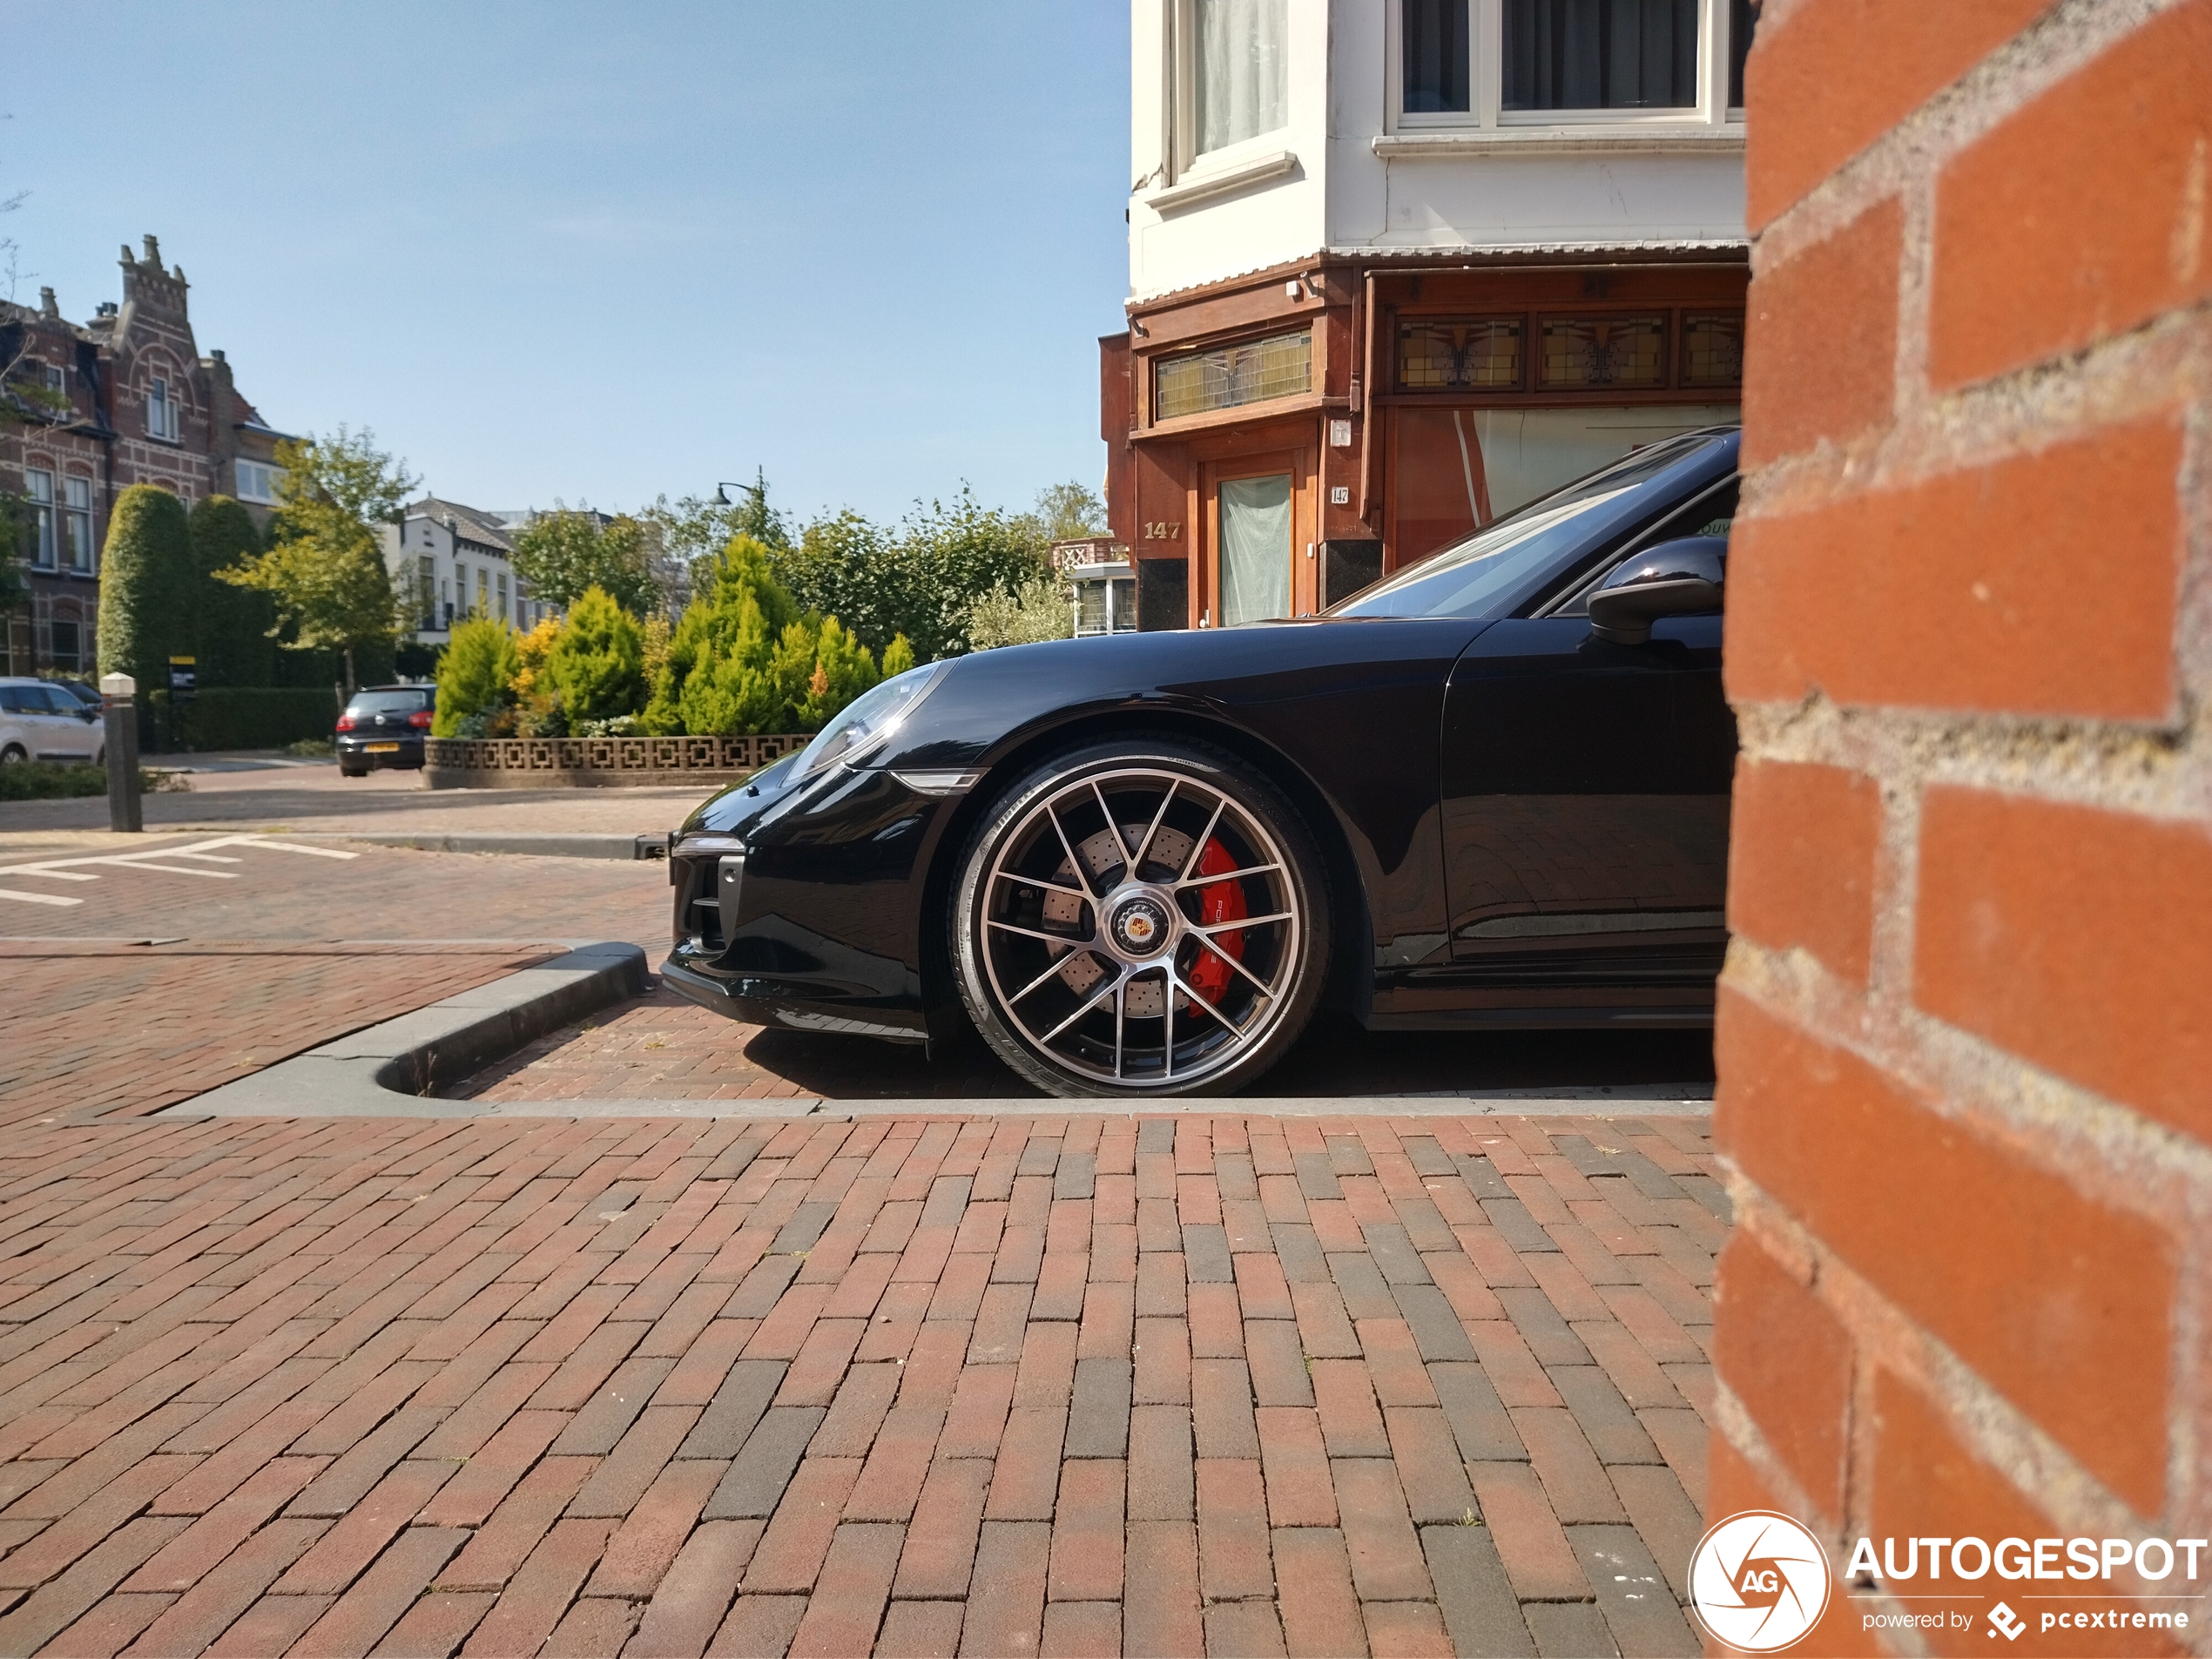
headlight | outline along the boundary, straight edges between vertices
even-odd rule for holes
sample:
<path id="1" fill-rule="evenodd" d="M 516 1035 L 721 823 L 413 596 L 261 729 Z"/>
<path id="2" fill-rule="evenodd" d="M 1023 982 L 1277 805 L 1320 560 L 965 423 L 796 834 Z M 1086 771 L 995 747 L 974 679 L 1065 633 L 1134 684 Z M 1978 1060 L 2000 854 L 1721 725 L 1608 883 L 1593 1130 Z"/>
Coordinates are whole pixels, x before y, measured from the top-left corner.
<path id="1" fill-rule="evenodd" d="M 921 702 L 951 664 L 946 660 L 919 667 L 878 685 L 841 711 L 799 755 L 791 777 L 794 784 L 840 763 L 850 764 L 882 745 Z"/>

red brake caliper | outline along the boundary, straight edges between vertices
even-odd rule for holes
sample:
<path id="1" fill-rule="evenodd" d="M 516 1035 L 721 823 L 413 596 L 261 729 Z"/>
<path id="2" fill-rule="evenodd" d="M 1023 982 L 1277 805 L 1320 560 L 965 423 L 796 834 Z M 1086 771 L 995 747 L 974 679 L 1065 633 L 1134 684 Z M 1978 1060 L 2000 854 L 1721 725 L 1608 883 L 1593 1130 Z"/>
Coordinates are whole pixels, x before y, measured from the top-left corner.
<path id="1" fill-rule="evenodd" d="M 1203 948 L 1188 974 L 1189 982 L 1202 997 L 1217 1006 L 1229 988 L 1233 970 L 1224 956 L 1241 961 L 1244 948 L 1241 929 L 1209 935 L 1210 950 Z M 1239 881 L 1213 882 L 1200 889 L 1200 923 L 1207 927 L 1239 920 L 1250 914 Z M 1238 867 L 1217 839 L 1210 839 L 1202 853 L 1197 869 L 1201 875 L 1225 874 Z"/>

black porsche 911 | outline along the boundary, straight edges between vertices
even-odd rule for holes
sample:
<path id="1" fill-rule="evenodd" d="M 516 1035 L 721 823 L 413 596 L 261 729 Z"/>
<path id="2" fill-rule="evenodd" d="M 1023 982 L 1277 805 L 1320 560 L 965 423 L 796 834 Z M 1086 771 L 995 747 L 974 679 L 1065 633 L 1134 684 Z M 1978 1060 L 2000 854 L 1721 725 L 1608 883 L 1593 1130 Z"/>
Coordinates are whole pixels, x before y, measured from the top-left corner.
<path id="1" fill-rule="evenodd" d="M 1003 649 L 937 662 L 883 683 L 852 705 L 806 749 L 704 803 L 671 840 L 675 947 L 662 972 L 681 994 L 733 1017 L 779 1027 L 921 1042 L 971 1022 L 1016 1072 L 1055 1095 L 1148 1096 L 1232 1092 L 1264 1074 L 1325 1001 L 1379 1030 L 1706 1024 L 1725 945 L 1723 897 L 1735 728 L 1720 680 L 1725 539 L 1737 500 L 1737 432 L 1723 428 L 1658 442 L 1522 509 L 1315 617 L 1221 630 L 1122 634 Z"/>

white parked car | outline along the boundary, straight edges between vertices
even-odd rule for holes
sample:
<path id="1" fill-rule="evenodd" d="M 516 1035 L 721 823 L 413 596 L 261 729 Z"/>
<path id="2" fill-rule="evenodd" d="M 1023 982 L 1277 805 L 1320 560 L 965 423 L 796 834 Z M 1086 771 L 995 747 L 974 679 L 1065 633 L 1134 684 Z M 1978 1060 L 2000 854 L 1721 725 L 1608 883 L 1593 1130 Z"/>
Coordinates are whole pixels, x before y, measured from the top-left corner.
<path id="1" fill-rule="evenodd" d="M 0 765 L 33 760 L 105 763 L 105 727 L 99 709 L 84 705 L 63 686 L 29 678 L 0 678 Z"/>

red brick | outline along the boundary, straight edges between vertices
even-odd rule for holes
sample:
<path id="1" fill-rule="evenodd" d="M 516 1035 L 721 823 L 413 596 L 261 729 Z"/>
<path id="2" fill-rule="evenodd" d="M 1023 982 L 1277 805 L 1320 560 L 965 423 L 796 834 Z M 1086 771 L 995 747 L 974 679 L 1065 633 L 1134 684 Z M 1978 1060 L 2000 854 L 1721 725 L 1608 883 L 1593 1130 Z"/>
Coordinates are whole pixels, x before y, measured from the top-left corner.
<path id="1" fill-rule="evenodd" d="M 1208 1654 L 1266 1656 L 1285 1654 L 1285 1649 L 1272 1600 L 1208 1604 L 1204 1610 L 1205 1636 Z"/>
<path id="2" fill-rule="evenodd" d="M 1271 1406 L 1308 1406 L 1313 1402 L 1313 1384 L 1308 1373 L 1305 1350 L 1301 1348 L 1297 1327 L 1282 1320 L 1251 1321 L 1245 1328 L 1245 1347 L 1250 1379 L 1257 1402 Z"/>
<path id="3" fill-rule="evenodd" d="M 1454 1651 L 1436 1608 L 1431 1603 L 1405 1602 L 1365 1604 L 1361 1609 L 1372 1651 L 1393 1656 L 1439 1656 L 1440 1659 L 1449 1659 Z"/>
<path id="4" fill-rule="evenodd" d="M 2200 822 L 2161 819 L 1976 790 L 1936 786 L 1923 802 L 1913 1000 L 1929 1013 L 2206 1141 L 2212 1137 L 2212 836 Z"/>
<path id="5" fill-rule="evenodd" d="M 1267 1505 L 1260 1464 L 1253 1459 L 1200 1458 L 1196 1466 L 1202 1594 L 1211 1601 L 1271 1595 L 1275 1588 L 1270 1556 Z"/>
<path id="6" fill-rule="evenodd" d="M 451 1473 L 446 1467 L 424 1463 L 402 1463 L 342 1518 L 277 1582 L 276 1594 L 333 1595 L 343 1590 L 383 1549 L 388 1541 L 415 1516 Z"/>
<path id="7" fill-rule="evenodd" d="M 235 1622 L 206 1651 L 212 1659 L 266 1659 L 268 1655 L 287 1653 L 300 1635 L 314 1622 L 335 1598 L 320 1595 L 302 1596 L 265 1596 Z"/>
<path id="8" fill-rule="evenodd" d="M 1015 1408 L 1067 1406 L 1072 1393 L 1078 1334 L 1076 1325 L 1070 1322 L 1038 1322 L 1028 1325 L 1023 1339 L 1013 1401 Z"/>
<path id="9" fill-rule="evenodd" d="M 510 1417 L 477 1453 L 471 1456 L 421 1511 L 421 1521 L 423 1525 L 474 1527 L 482 1523 L 567 1425 L 569 1414 L 558 1412 L 522 1411 Z"/>
<path id="10" fill-rule="evenodd" d="M 1286 1407 L 1263 1407 L 1256 1413 L 1271 1523 L 1276 1527 L 1334 1527 L 1337 1518 L 1333 1489 L 1317 1411 Z"/>
<path id="11" fill-rule="evenodd" d="M 1719 1298 L 1730 1313 L 1716 1328 L 1718 1368 L 1779 1460 L 1826 1519 L 1841 1521 L 1846 1471 L 1847 1414 L 1851 1388 L 1853 1354 L 1850 1333 L 1817 1296 L 1791 1276 L 1754 1238 L 1738 1231 L 1720 1259 Z"/>
<path id="12" fill-rule="evenodd" d="M 1215 1283 L 1199 1283 L 1189 1286 L 1187 1316 L 1194 1358 L 1242 1358 L 1244 1351 L 1242 1315 L 1236 1285 Z"/>
<path id="13" fill-rule="evenodd" d="M 1174 1406 L 1140 1406 L 1132 1409 L 1129 1440 L 1129 1511 L 1131 1521 L 1161 1520 L 1186 1521 L 1194 1516 L 1194 1475 L 1190 1425 L 1187 1410 Z"/>
<path id="14" fill-rule="evenodd" d="M 1125 1466 L 1120 1460 L 1072 1459 L 1062 1465 L 1058 1503 L 1054 1520 L 1048 1587 L 1049 1598 L 1055 1602 L 1117 1602 L 1123 1595 Z"/>
<path id="15" fill-rule="evenodd" d="M 941 1460 L 932 1467 L 914 1510 L 893 1593 L 900 1597 L 940 1598 L 964 1596 L 968 1593 L 991 1468 L 986 1460 L 968 1459 Z"/>
<path id="16" fill-rule="evenodd" d="M 326 1522 L 279 1518 L 261 1528 L 214 1567 L 152 1623 L 132 1650 L 150 1659 L 174 1654 L 199 1652 L 212 1643 L 326 1527 Z"/>
<path id="17" fill-rule="evenodd" d="M 1067 1420 L 1066 1407 L 1015 1409 L 1009 1414 L 997 1454 L 985 1514 L 989 1521 L 1049 1521 L 1052 1518 Z"/>
<path id="18" fill-rule="evenodd" d="M 968 1367 L 960 1374 L 957 1390 L 952 1398 L 939 1444 L 941 1455 L 948 1457 L 994 1457 L 1003 1435 L 1017 1374 L 1017 1366 L 1008 1365 Z"/>
<path id="19" fill-rule="evenodd" d="M 1961 1122 L 1935 1116 L 1898 1082 L 1857 1056 L 1784 1024 L 1742 996 L 1723 993 L 1716 1050 L 1722 1083 L 1716 1115 L 1722 1138 L 1745 1172 L 2033 1418 L 2142 1514 L 2162 1513 L 2167 1455 L 2166 1415 L 2177 1266 L 2173 1241 L 2153 1223 L 2098 1201 Z"/>
<path id="20" fill-rule="evenodd" d="M 662 1471 L 611 1538 L 590 1583 L 589 1594 L 644 1599 L 651 1595 L 685 1543 L 726 1467 L 718 1459 L 671 1461 Z"/>
<path id="21" fill-rule="evenodd" d="M 283 1507 L 320 1469 L 321 1459 L 276 1458 L 254 1473 L 230 1494 L 171 1541 L 121 1586 L 125 1591 L 185 1591 L 195 1585 Z"/>
<path id="22" fill-rule="evenodd" d="M 1487 1378 L 1506 1406 L 1554 1406 L 1562 1402 L 1515 1327 L 1508 1320 L 1470 1323 L 1466 1329 Z"/>
<path id="23" fill-rule="evenodd" d="M 900 1557 L 905 1528 L 895 1525 L 847 1524 L 839 1527 L 806 1612 L 788 1650 L 793 1658 L 821 1656 L 831 1659 L 867 1653 L 873 1643 Z"/>
<path id="24" fill-rule="evenodd" d="M 658 1404 L 706 1406 L 757 1328 L 753 1321 L 733 1319 L 713 1319 L 685 1351 L 652 1397 Z"/>
<path id="25" fill-rule="evenodd" d="M 641 1659 L 698 1659 L 714 1635 L 732 1602 L 743 1571 L 765 1524 L 757 1520 L 706 1521 L 689 1536 L 645 1608 L 634 1641 L 626 1652 Z"/>
<path id="26" fill-rule="evenodd" d="M 1141 1318 L 1136 1320 L 1132 1355 L 1134 1366 L 1134 1399 L 1140 1404 L 1186 1404 L 1190 1401 L 1190 1332 L 1186 1323 L 1180 1318 Z"/>
<path id="27" fill-rule="evenodd" d="M 1428 1598 L 1434 1594 L 1393 1465 L 1386 1459 L 1332 1459 L 1332 1475 L 1353 1579 L 1362 1601 Z"/>
<path id="28" fill-rule="evenodd" d="M 366 1655 L 416 1600 L 447 1559 L 464 1543 L 467 1534 L 460 1530 L 414 1527 L 402 1534 L 289 1650 L 307 1659 L 322 1655 Z"/>
<path id="29" fill-rule="evenodd" d="M 1049 1602 L 1046 1607 L 1040 1647 L 1041 1659 L 1119 1659 L 1123 1652 L 1121 1638 L 1121 1609 L 1117 1602 Z M 913 1649 L 880 1646 L 877 1651 L 886 1654 L 913 1652 Z"/>
<path id="30" fill-rule="evenodd" d="M 1817 687 L 1838 703 L 2141 721 L 2168 720 L 2175 709 L 2175 619 L 2182 542 L 2177 490 L 2182 446 L 2178 421 L 2161 415 L 1905 486 L 1852 495 L 1812 509 L 1736 521 L 1729 594 L 1730 642 L 1724 673 L 1732 702 L 1796 704 Z M 2083 547 L 2114 549 L 2092 583 L 2079 580 Z"/>
<path id="31" fill-rule="evenodd" d="M 884 1656 L 911 1656 L 913 1659 L 953 1659 L 958 1651 L 964 1603 L 954 1602 L 894 1601 L 888 1608 L 874 1651 Z M 1048 1608 L 1045 1629 L 1049 1638 L 1053 1629 L 1052 1609 Z"/>
<path id="32" fill-rule="evenodd" d="M 636 1614 L 630 1602 L 605 1598 L 583 1598 L 575 1602 L 540 1652 L 543 1659 L 596 1659 L 621 1650 L 636 1626 Z"/>
<path id="33" fill-rule="evenodd" d="M 1312 1382 L 1320 1427 L 1332 1457 L 1388 1457 L 1390 1447 L 1365 1363 L 1358 1360 L 1314 1360 L 1312 1366 Z"/>
<path id="34" fill-rule="evenodd" d="M 1287 1652 L 1295 1659 L 1336 1659 L 1366 1651 L 1365 1635 L 1342 1535 L 1332 1529 L 1278 1529 L 1272 1536 L 1280 1613 Z"/>
<path id="35" fill-rule="evenodd" d="M 804 1617 L 808 1601 L 802 1596 L 748 1595 L 738 1597 L 707 1650 L 709 1655 L 757 1659 L 761 1656 L 783 1656 Z"/>
<path id="36" fill-rule="evenodd" d="M 574 1514 L 619 1517 L 630 1512 L 674 1453 L 701 1414 L 697 1407 L 648 1406 L 610 1454 L 604 1458 L 572 1501 L 569 1511 Z"/>
<path id="37" fill-rule="evenodd" d="M 441 1589 L 496 1589 L 502 1587 L 560 1515 L 597 1464 L 594 1459 L 548 1458 L 533 1468 L 500 1505 L 439 1581 Z"/>
<path id="38" fill-rule="evenodd" d="M 946 1414 L 938 1409 L 920 1407 L 897 1407 L 887 1417 L 875 1440 L 846 1507 L 846 1517 L 857 1521 L 904 1521 L 911 1516 L 928 1472 Z"/>
<path id="39" fill-rule="evenodd" d="M 1467 1466 L 1483 1521 L 1489 1529 L 1514 1590 L 1521 1599 L 1576 1600 L 1591 1595 L 1590 1588 L 1531 1467 L 1521 1463 L 1477 1463 Z"/>
<path id="40" fill-rule="evenodd" d="M 2054 0 L 1984 0 L 1974 5 L 1927 5 L 1921 0 L 1808 0 L 1758 32 L 1747 71 L 1746 89 L 1751 142 L 1745 159 L 1749 221 L 1755 231 L 1763 227 L 1936 93 L 2045 11 Z"/>
<path id="41" fill-rule="evenodd" d="M 1197 1656 L 1205 1652 L 1199 1599 L 1198 1558 L 1195 1525 L 1186 1521 L 1132 1521 L 1128 1530 L 1127 1581 L 1145 1587 L 1143 1595 L 1124 1598 L 1123 1621 L 1123 1649 L 1130 1655 Z"/>
<path id="42" fill-rule="evenodd" d="M 1355 1323 L 1376 1397 L 1385 1406 L 1436 1406 L 1438 1401 L 1407 1325 L 1399 1318 L 1363 1318 Z"/>
<path id="43" fill-rule="evenodd" d="M 1749 1510 L 1765 1510 L 1786 1513 L 1786 1506 L 1723 1436 L 1712 1437 L 1713 1465 L 1712 1496 L 1709 1514 L 1723 1517 Z M 1819 1622 L 1799 1641 L 1804 1652 L 1849 1656 L 1885 1654 L 1890 1651 L 1863 1629 L 1861 1607 L 1846 1593 L 1850 1587 L 1839 1579 L 1831 1588 L 1829 1603 Z M 1840 1568 L 1842 1562 L 1831 1561 L 1831 1567 Z"/>
<path id="44" fill-rule="evenodd" d="M 843 1509 L 862 1467 L 859 1460 L 808 1458 L 801 1462 L 752 1556 L 743 1586 L 745 1594 L 803 1593 L 810 1589 L 837 1529 Z"/>
<path id="45" fill-rule="evenodd" d="M 961 1653 L 996 1657 L 1035 1652 L 1041 1635 L 1051 1531 L 1048 1524 L 1032 1521 L 985 1521 L 977 1547 L 974 1581 L 969 1588 L 961 1643 Z"/>
<path id="46" fill-rule="evenodd" d="M 1868 980 L 1877 863 L 1884 816 L 1878 786 L 1865 775 L 1834 766 L 1745 759 L 1738 763 L 1733 792 L 1728 905 L 1730 931 L 1779 949 L 1804 948 L 1838 975 L 1863 987 Z"/>
<path id="47" fill-rule="evenodd" d="M 2192 0 L 2155 17 L 1975 141 L 1945 166 L 1937 183 L 1930 323 L 1930 377 L 1939 386 L 1961 383 L 2088 345 L 2212 295 L 2212 247 L 2206 245 L 2207 153 L 2212 126 L 2204 88 L 2212 81 L 2212 2 Z"/>
<path id="48" fill-rule="evenodd" d="M 901 1380 L 901 1368 L 892 1364 L 855 1365 L 846 1372 L 828 1414 L 808 1443 L 810 1450 L 820 1456 L 865 1456 L 897 1394 Z"/>
<path id="49" fill-rule="evenodd" d="M 1883 199 L 1817 244 L 1797 250 L 1784 263 L 1763 262 L 1749 289 L 1743 393 L 1744 428 L 1743 458 L 1747 468 L 1813 448 L 1822 441 L 1842 443 L 1890 422 L 1895 405 L 1898 310 L 1904 210 L 1895 197 Z M 1838 349 L 1841 330 L 1848 330 L 1849 349 Z"/>
<path id="50" fill-rule="evenodd" d="M 864 1319 L 822 1319 L 815 1322 L 786 1373 L 775 1403 L 785 1406 L 829 1406 L 867 1327 Z"/>

